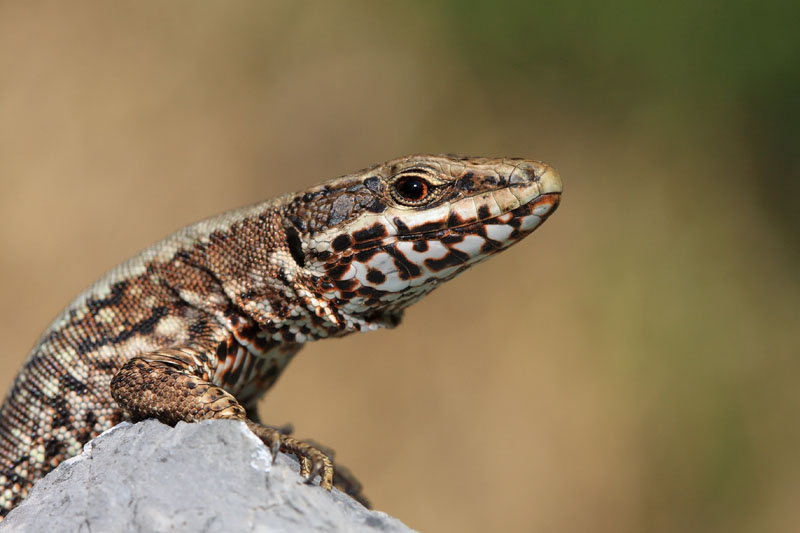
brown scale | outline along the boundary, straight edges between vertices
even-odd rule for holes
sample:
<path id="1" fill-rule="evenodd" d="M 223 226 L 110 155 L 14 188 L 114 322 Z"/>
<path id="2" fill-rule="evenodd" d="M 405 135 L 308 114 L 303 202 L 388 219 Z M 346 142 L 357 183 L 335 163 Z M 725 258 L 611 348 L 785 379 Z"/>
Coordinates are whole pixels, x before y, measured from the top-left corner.
<path id="1" fill-rule="evenodd" d="M 240 419 L 274 451 L 297 454 L 303 475 L 312 481 L 319 474 L 322 488 L 336 484 L 362 500 L 359 483 L 334 467 L 325 453 L 274 428 L 254 423 L 256 401 L 271 387 L 301 346 L 298 335 L 307 340 L 397 325 L 404 309 L 437 285 L 408 288 L 400 295 L 366 286 L 359 279 L 342 280 L 354 260 L 365 264 L 378 253 L 388 253 L 402 278 L 411 279 L 423 275 L 422 269 L 396 247 L 398 241 L 413 241 L 416 253 L 428 250 L 428 241 L 450 239 L 447 258 L 424 261 L 431 271 L 454 263 L 464 267 L 487 256 L 468 258 L 451 246 L 470 233 L 486 237 L 485 224 L 467 225 L 454 213 L 443 219 L 437 206 L 508 188 L 517 195 L 547 185 L 536 201 L 548 207 L 542 219 L 557 206 L 561 188 L 558 174 L 539 162 L 514 159 L 489 159 L 420 155 L 396 159 L 291 195 L 220 215 L 180 230 L 109 273 L 66 308 L 35 345 L 0 409 L 0 520 L 27 495 L 33 483 L 65 459 L 80 452 L 84 443 L 127 417 L 136 420 L 153 416 L 167 423 L 218 418 Z M 491 247 L 491 254 L 523 237 L 518 219 L 532 211 L 533 202 L 514 211 L 515 230 L 509 240 Z M 355 297 L 366 298 L 366 305 L 351 307 L 348 302 Z M 390 237 L 388 220 L 399 235 Z M 330 297 L 330 290 L 339 290 L 339 297 Z M 429 209 L 438 215 L 424 216 Z"/>

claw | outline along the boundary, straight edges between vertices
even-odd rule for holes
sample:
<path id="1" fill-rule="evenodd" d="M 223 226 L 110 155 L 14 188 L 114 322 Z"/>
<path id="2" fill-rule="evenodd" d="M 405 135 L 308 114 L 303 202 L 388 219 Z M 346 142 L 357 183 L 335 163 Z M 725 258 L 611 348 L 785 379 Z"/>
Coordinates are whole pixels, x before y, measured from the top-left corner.
<path id="1" fill-rule="evenodd" d="M 300 476 L 310 480 L 311 472 L 311 462 L 309 458 L 303 456 L 298 458 L 300 465 Z"/>
<path id="2" fill-rule="evenodd" d="M 323 486 L 323 482 L 325 478 L 326 469 L 326 465 L 323 459 L 318 457 L 316 460 L 311 461 L 311 467 L 309 475 L 306 480 L 306 484 L 313 484 L 313 482 L 318 475 L 321 477 L 320 486 Z"/>
<path id="3" fill-rule="evenodd" d="M 270 447 L 270 451 L 272 458 L 272 465 L 276 462 L 280 448 L 280 438 L 276 438 L 274 442 L 271 443 Z"/>
<path id="4" fill-rule="evenodd" d="M 312 483 L 320 475 L 320 487 L 330 491 L 333 486 L 334 472 L 333 464 L 328 455 L 313 445 L 296 439 L 283 433 L 277 429 L 258 424 L 248 419 L 244 419 L 248 428 L 273 450 L 273 463 L 279 451 L 295 455 L 300 463 L 300 475 L 305 478 L 307 483 Z"/>
<path id="5" fill-rule="evenodd" d="M 280 431 L 274 428 L 258 424 L 248 419 L 244 419 L 249 430 L 256 435 L 263 443 L 269 447 L 272 458 L 272 463 L 274 464 L 277 458 L 278 452 L 280 451 L 282 435 L 281 435 Z"/>

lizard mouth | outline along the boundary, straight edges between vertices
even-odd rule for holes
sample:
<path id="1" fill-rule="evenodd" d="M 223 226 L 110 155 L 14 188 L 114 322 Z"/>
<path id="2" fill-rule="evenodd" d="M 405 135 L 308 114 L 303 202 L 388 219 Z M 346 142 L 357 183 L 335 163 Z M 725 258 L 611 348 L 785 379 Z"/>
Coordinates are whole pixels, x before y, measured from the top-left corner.
<path id="1" fill-rule="evenodd" d="M 501 242 L 506 240 L 510 237 L 523 237 L 535 229 L 554 212 L 560 203 L 561 193 L 553 192 L 539 195 L 527 202 L 511 210 L 495 215 L 484 213 L 482 209 L 478 209 L 479 217 L 475 220 L 463 220 L 456 214 L 451 213 L 446 224 L 435 223 L 428 223 L 429 228 L 414 227 L 412 231 L 399 220 L 393 221 L 398 229 L 396 241 L 409 241 L 443 239 L 450 240 L 447 235 L 479 235 L 487 238 L 492 241 Z M 385 245 L 385 241 L 377 240 L 369 243 L 376 246 Z M 364 249 L 373 247 L 369 246 Z"/>
<path id="2" fill-rule="evenodd" d="M 561 192 L 548 192 L 537 196 L 522 205 L 498 215 L 449 226 L 443 229 L 406 235 L 398 235 L 397 240 L 389 249 L 397 250 L 394 254 L 395 264 L 399 263 L 407 269 L 409 277 L 445 280 L 449 279 L 473 265 L 487 259 L 495 253 L 505 249 L 518 242 L 531 233 L 554 212 L 560 202 Z M 428 276 L 419 276 L 419 271 L 428 271 Z M 416 277 L 413 270 L 409 265 L 417 265 Z M 404 272 L 400 272 L 400 278 L 404 277 Z M 422 280 L 411 283 L 417 285 Z"/>
<path id="3" fill-rule="evenodd" d="M 478 221 L 448 228 L 451 233 L 463 235 L 476 235 L 486 238 L 488 244 L 499 243 L 515 242 L 533 231 L 555 211 L 560 202 L 561 193 L 545 193 L 524 204 L 503 214 L 478 220 Z M 503 248 L 507 246 L 499 246 Z"/>
<path id="4" fill-rule="evenodd" d="M 427 241 L 442 239 L 454 240 L 454 235 L 477 235 L 499 244 L 510 238 L 515 241 L 531 232 L 543 222 L 559 205 L 562 189 L 561 178 L 555 170 L 544 164 L 528 164 L 526 168 L 514 171 L 508 178 L 506 186 L 461 198 L 457 202 L 445 203 L 435 208 L 413 212 L 397 212 L 373 221 L 372 226 L 355 233 L 355 250 L 367 250 L 394 242 Z"/>
<path id="5" fill-rule="evenodd" d="M 506 249 L 534 231 L 558 206 L 561 194 L 559 189 L 541 193 L 542 187 L 532 186 L 512 194 L 509 190 L 509 197 L 515 200 L 510 208 L 495 215 L 485 203 L 479 205 L 478 196 L 464 199 L 460 202 L 474 201 L 471 212 L 474 218 L 465 220 L 454 208 L 445 219 L 437 222 L 426 221 L 421 227 L 408 228 L 398 217 L 392 222 L 397 234 L 355 242 L 350 257 L 329 272 L 338 288 L 348 290 L 360 286 L 380 291 L 397 293 L 412 287 L 438 283 L 450 279 L 474 264 L 484 261 L 496 252 Z M 415 297 L 413 290 L 398 301 L 398 306 Z M 495 213 L 500 210 L 502 200 L 489 193 L 495 203 Z"/>

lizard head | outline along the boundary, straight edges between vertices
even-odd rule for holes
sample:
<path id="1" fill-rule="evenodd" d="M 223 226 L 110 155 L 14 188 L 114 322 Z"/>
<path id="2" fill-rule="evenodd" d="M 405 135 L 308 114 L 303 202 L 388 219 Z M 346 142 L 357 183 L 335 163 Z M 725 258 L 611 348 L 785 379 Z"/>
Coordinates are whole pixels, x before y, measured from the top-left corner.
<path id="1" fill-rule="evenodd" d="M 399 158 L 328 182 L 288 198 L 283 208 L 288 248 L 298 267 L 298 280 L 338 321 L 343 332 L 393 326 L 398 323 L 404 309 L 444 282 L 524 238 L 536 229 L 557 207 L 562 189 L 561 179 L 555 170 L 541 162 L 523 159 L 493 159 L 446 156 L 415 155 Z"/>

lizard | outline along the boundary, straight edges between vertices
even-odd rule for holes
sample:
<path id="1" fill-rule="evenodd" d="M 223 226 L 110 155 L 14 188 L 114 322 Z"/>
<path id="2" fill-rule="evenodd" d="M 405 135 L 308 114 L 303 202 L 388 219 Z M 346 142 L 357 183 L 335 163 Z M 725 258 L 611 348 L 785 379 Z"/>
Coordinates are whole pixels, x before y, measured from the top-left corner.
<path id="1" fill-rule="evenodd" d="M 302 476 L 328 490 L 335 484 L 360 498 L 360 485 L 331 461 L 328 449 L 292 437 L 289 430 L 260 424 L 255 405 L 306 342 L 397 326 L 405 309 L 443 283 L 530 235 L 559 205 L 562 189 L 560 174 L 543 162 L 517 158 L 482 158 L 447 155 L 413 155 L 394 159 L 298 192 L 239 209 L 189 225 L 113 269 L 74 300 L 44 332 L 27 357 L 0 409 L 0 520 L 26 497 L 35 482 L 66 459 L 80 453 L 85 443 L 125 419 L 156 418 L 168 424 L 214 419 L 241 419 L 276 454 L 278 450 L 298 456 Z"/>

